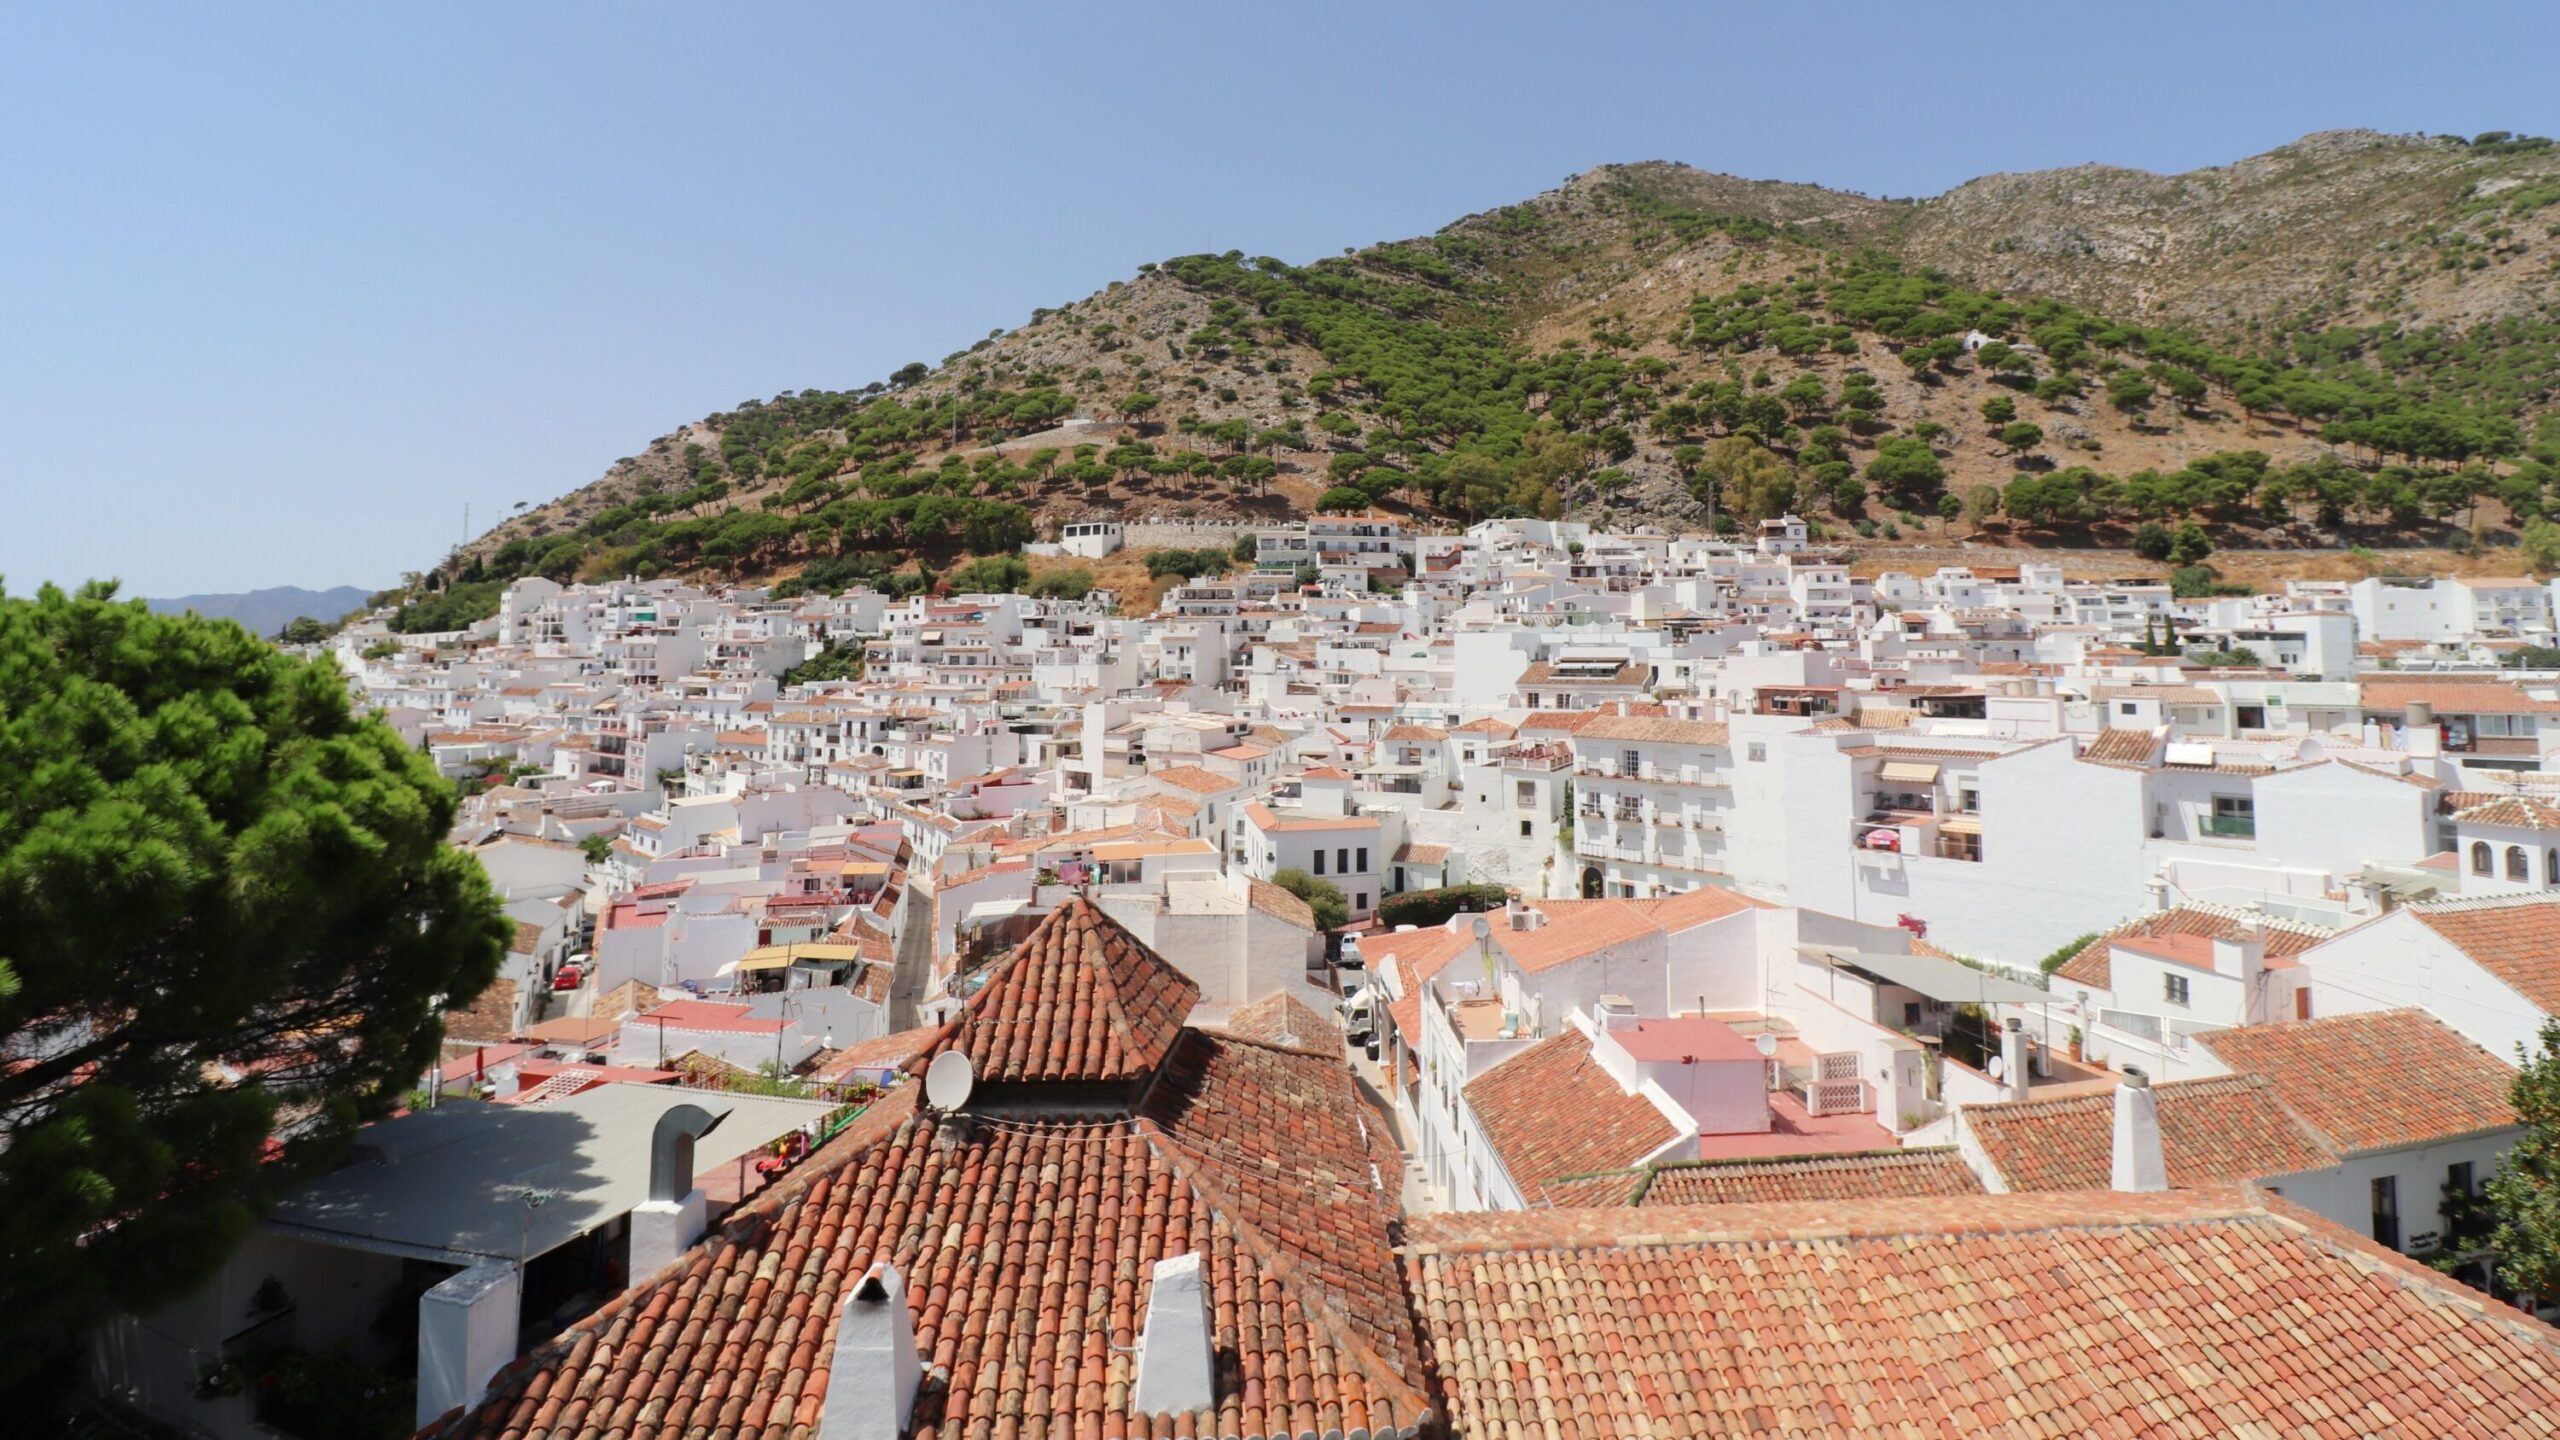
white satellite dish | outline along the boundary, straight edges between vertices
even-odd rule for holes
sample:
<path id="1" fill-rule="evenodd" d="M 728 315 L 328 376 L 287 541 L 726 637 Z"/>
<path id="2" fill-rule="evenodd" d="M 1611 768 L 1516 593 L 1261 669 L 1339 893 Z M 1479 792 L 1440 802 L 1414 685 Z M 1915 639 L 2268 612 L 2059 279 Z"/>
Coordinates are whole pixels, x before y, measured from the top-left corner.
<path id="1" fill-rule="evenodd" d="M 1764 1059 L 1774 1057 L 1779 1047 L 1779 1040 L 1774 1032 L 1764 1030 L 1757 1035 L 1754 1042 L 1758 1054 Z"/>
<path id="2" fill-rule="evenodd" d="M 2005 1057 L 1996 1055 L 1989 1058 L 1987 1070 L 1991 1078 L 1995 1080 L 2006 1080 L 2006 1066 Z"/>
<path id="3" fill-rule="evenodd" d="M 954 1112 L 964 1107 L 972 1092 L 974 1084 L 973 1068 L 967 1056 L 956 1050 L 945 1050 L 929 1064 L 925 1077 L 925 1102 L 928 1108 L 943 1112 Z"/>

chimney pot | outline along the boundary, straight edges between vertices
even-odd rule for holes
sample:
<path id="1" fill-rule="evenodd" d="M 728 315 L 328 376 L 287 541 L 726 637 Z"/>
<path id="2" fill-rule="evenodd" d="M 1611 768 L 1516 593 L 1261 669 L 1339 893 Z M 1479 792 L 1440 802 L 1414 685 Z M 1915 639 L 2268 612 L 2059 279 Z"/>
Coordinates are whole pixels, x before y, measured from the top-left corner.
<path id="1" fill-rule="evenodd" d="M 876 1263 L 852 1288 L 841 1313 L 818 1440 L 896 1440 L 907 1432 L 922 1375 L 912 1316 L 905 1300 L 903 1278 L 894 1266 Z"/>
<path id="2" fill-rule="evenodd" d="M 2111 1185 L 2116 1191 L 2145 1192 L 2166 1190 L 2165 1163 L 2159 1127 L 2156 1095 L 2145 1072 L 2128 1066 L 2122 1083 L 2115 1093 Z"/>
<path id="3" fill-rule="evenodd" d="M 2008 1098 L 2012 1100 L 2026 1100 L 2031 1084 L 2028 1059 L 2028 1046 L 2021 1019 L 2012 1016 L 2004 1022 L 2001 1036 L 2002 1076 Z"/>
<path id="4" fill-rule="evenodd" d="M 1214 1408 L 1215 1357 L 1201 1256 L 1196 1251 L 1155 1263 L 1149 1301 L 1139 1343 L 1132 1408 L 1143 1414 L 1189 1414 Z"/>

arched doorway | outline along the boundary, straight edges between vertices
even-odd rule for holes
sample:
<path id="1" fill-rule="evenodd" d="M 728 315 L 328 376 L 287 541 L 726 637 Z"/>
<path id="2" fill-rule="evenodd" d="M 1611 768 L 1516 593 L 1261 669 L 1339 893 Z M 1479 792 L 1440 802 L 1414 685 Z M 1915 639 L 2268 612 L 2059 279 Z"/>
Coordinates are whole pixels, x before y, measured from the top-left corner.
<path id="1" fill-rule="evenodd" d="M 1600 871 L 1588 866 L 1582 873 L 1581 882 L 1581 895 L 1587 899 L 1601 898 L 1603 891 L 1603 879 Z"/>

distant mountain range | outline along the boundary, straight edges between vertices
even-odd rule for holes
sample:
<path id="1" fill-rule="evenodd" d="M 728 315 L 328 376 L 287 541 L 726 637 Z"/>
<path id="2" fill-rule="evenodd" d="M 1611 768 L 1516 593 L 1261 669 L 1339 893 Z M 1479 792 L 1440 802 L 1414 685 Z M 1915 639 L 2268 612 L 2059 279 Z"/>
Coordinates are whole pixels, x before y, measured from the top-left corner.
<path id="1" fill-rule="evenodd" d="M 191 611 L 209 618 L 235 620 L 254 633 L 271 637 L 296 618 L 305 617 L 331 623 L 362 605 L 373 592 L 359 587 L 343 586 L 317 591 L 287 585 L 242 593 L 190 595 L 146 600 L 154 612 L 174 614 Z"/>

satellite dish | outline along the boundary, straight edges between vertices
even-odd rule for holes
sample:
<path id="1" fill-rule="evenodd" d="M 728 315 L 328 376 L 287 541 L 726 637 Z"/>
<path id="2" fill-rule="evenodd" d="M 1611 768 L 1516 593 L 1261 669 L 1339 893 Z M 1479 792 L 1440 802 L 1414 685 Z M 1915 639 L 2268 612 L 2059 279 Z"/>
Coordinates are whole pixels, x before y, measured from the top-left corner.
<path id="1" fill-rule="evenodd" d="M 945 1050 L 928 1065 L 924 1081 L 926 1106 L 936 1111 L 951 1112 L 961 1109 L 969 1099 L 974 1085 L 973 1067 L 967 1056 L 956 1050 Z"/>
<path id="2" fill-rule="evenodd" d="M 1489 920 L 1484 916 L 1480 914 L 1471 921 L 1471 927 L 1474 937 L 1480 942 L 1485 941 L 1491 933 L 1491 925 Z"/>
<path id="3" fill-rule="evenodd" d="M 1774 1032 L 1764 1030 L 1757 1035 L 1754 1042 L 1758 1054 L 1765 1059 L 1774 1057 L 1778 1049 L 1779 1041 Z"/>
<path id="4" fill-rule="evenodd" d="M 1996 1055 L 1989 1058 L 1987 1069 L 1988 1073 L 1993 1080 L 2004 1080 L 2006 1076 L 2006 1066 L 2005 1057 Z"/>

